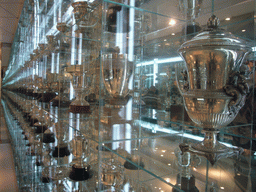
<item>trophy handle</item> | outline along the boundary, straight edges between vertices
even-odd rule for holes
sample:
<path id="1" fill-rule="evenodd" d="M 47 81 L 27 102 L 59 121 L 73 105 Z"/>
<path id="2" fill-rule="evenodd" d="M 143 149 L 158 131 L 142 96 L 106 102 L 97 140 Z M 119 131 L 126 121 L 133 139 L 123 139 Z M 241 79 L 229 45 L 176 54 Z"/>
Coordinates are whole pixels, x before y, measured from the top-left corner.
<path id="1" fill-rule="evenodd" d="M 244 105 L 246 96 L 249 92 L 249 87 L 247 81 L 246 83 L 246 78 L 250 75 L 248 66 L 244 65 L 243 64 L 240 68 L 240 71 L 238 71 L 232 72 L 229 76 L 227 83 L 223 88 L 224 92 L 229 96 L 233 97 L 230 102 L 229 105 L 229 110 L 231 115 L 236 114 L 243 105 Z"/>

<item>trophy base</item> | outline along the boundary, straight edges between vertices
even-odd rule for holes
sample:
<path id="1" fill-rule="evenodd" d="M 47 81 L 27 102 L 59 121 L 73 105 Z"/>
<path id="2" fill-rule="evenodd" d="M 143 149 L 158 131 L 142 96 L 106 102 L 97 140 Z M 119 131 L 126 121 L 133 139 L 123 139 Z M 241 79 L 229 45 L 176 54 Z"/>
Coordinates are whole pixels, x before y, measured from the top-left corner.
<path id="1" fill-rule="evenodd" d="M 71 155 L 70 154 L 70 150 L 69 152 L 68 146 L 66 146 L 60 147 L 56 146 L 52 154 L 53 157 L 57 158 L 58 157 L 63 157 Z"/>
<path id="2" fill-rule="evenodd" d="M 49 102 L 57 95 L 54 93 L 48 92 L 50 93 L 43 93 L 42 96 L 37 100 L 40 102 Z"/>
<path id="3" fill-rule="evenodd" d="M 85 97 L 85 100 L 89 102 L 91 104 L 98 104 L 99 101 L 98 100 L 96 94 L 92 93 L 88 95 Z"/>
<path id="4" fill-rule="evenodd" d="M 60 98 L 58 96 L 54 98 L 50 101 L 50 102 L 52 106 L 65 107 L 69 107 L 71 103 L 69 100 L 64 100 Z"/>
<path id="5" fill-rule="evenodd" d="M 141 167 L 144 168 L 145 166 L 145 164 L 141 161 L 137 162 L 139 161 L 135 162 L 131 160 L 133 159 L 130 158 L 126 158 L 138 165 L 137 166 L 131 163 L 129 161 L 125 161 L 124 166 L 125 169 L 133 170 L 137 170 L 140 168 L 138 166 L 139 166 Z"/>
<path id="6" fill-rule="evenodd" d="M 203 141 L 199 143 L 189 144 L 185 144 L 183 143 L 179 145 L 180 149 L 181 149 L 182 153 L 187 152 L 193 153 L 207 158 L 207 159 L 213 166 L 219 159 L 223 158 L 226 158 L 231 157 L 236 155 L 236 156 L 240 155 L 243 151 L 243 149 L 242 148 L 234 147 L 227 147 L 226 145 L 222 144 L 217 141 L 217 135 L 218 131 L 209 130 L 205 129 L 205 136 Z"/>
<path id="7" fill-rule="evenodd" d="M 69 178 L 75 181 L 81 181 L 90 179 L 92 176 L 92 172 L 89 170 L 85 168 L 81 167 L 75 167 L 75 164 L 74 166 L 73 164 L 72 169 L 69 175 Z"/>
<path id="8" fill-rule="evenodd" d="M 90 106 L 91 105 L 86 106 L 72 105 L 68 106 L 70 107 L 70 110 L 69 111 L 73 113 L 91 113 Z"/>
<path id="9" fill-rule="evenodd" d="M 180 185 L 176 185 L 177 187 L 186 192 L 199 192 L 198 188 L 195 185 L 195 177 L 193 175 L 189 178 L 185 177 L 181 177 L 181 179 L 179 173 L 177 176 L 177 180 L 179 180 L 179 182 L 177 182 L 181 185 L 179 186 Z M 176 192 L 181 191 L 175 188 L 173 188 L 172 192 Z"/>
<path id="10" fill-rule="evenodd" d="M 44 164 L 39 160 L 37 159 L 35 164 L 36 164 L 37 167 L 42 166 Z"/>
<path id="11" fill-rule="evenodd" d="M 53 181 L 48 177 L 41 177 L 42 184 L 43 183 L 49 183 Z"/>
<path id="12" fill-rule="evenodd" d="M 111 108 L 121 108 L 126 105 L 129 99 L 128 97 L 124 98 L 116 98 L 106 99 L 107 105 L 106 103 L 106 107 Z"/>
<path id="13" fill-rule="evenodd" d="M 33 125 L 38 122 L 38 119 L 36 118 L 31 117 L 30 120 L 29 124 L 30 123 L 29 125 L 31 126 L 35 126 Z"/>
<path id="14" fill-rule="evenodd" d="M 54 143 L 55 141 L 54 134 L 52 133 L 44 133 L 43 138 L 43 143 Z"/>

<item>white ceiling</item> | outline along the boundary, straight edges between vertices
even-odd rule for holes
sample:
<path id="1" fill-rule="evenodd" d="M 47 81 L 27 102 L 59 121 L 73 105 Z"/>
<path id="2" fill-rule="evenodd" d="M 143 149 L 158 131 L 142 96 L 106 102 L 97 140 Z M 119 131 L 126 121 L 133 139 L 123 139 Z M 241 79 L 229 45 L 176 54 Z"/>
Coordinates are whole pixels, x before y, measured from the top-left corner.
<path id="1" fill-rule="evenodd" d="M 23 7 L 24 0 L 0 0 L 0 40 L 3 44 L 2 51 L 2 66 L 7 66 L 8 64 L 9 57 L 11 48 L 11 45 L 13 41 L 20 15 L 22 7 Z"/>

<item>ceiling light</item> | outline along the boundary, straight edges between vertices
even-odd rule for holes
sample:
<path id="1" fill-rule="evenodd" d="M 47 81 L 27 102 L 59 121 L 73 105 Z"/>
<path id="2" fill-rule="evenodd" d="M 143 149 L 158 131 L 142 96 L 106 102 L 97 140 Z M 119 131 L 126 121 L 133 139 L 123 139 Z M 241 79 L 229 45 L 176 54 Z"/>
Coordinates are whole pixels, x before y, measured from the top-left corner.
<path id="1" fill-rule="evenodd" d="M 175 35 L 175 33 L 171 33 L 171 35 Z"/>
<path id="2" fill-rule="evenodd" d="M 169 25 L 173 26 L 174 25 L 176 24 L 176 20 L 172 19 L 169 21 Z"/>
<path id="3" fill-rule="evenodd" d="M 243 29 L 242 32 L 245 32 L 247 30 Z"/>
<path id="4" fill-rule="evenodd" d="M 230 17 L 228 17 L 224 20 L 229 21 L 230 19 Z"/>
<path id="5" fill-rule="evenodd" d="M 167 39 L 164 39 L 164 41 L 167 41 Z"/>

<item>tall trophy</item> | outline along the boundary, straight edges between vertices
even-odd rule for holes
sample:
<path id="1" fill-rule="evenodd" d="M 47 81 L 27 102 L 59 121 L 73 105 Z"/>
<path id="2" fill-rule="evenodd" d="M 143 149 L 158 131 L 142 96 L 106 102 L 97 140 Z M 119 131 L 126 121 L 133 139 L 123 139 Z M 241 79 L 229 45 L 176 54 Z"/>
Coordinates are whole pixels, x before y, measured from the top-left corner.
<path id="1" fill-rule="evenodd" d="M 87 1 L 78 0 L 78 1 L 74 0 L 72 4 L 73 9 L 73 13 L 76 25 L 75 35 L 74 42 L 78 45 L 74 47 L 75 51 L 75 60 L 73 64 L 67 68 L 67 72 L 71 74 L 73 78 L 72 84 L 76 94 L 76 98 L 70 105 L 70 111 L 74 113 L 91 113 L 89 102 L 85 98 L 89 93 L 90 90 L 88 85 L 89 85 L 88 78 L 89 80 L 89 71 L 92 55 L 93 43 L 90 37 L 93 32 L 94 27 L 97 25 L 98 21 L 94 13 L 90 3 Z"/>
<path id="2" fill-rule="evenodd" d="M 219 28 L 219 19 L 213 15 L 210 18 L 207 24 L 208 28 L 190 40 L 184 43 L 178 51 L 186 63 L 186 70 L 183 71 L 183 80 L 178 79 L 179 83 L 179 88 L 183 98 L 186 110 L 192 121 L 202 128 L 205 134 L 204 140 L 200 143 L 190 145 L 186 144 L 180 144 L 181 152 L 191 152 L 205 157 L 210 161 L 212 165 L 220 158 L 229 157 L 242 151 L 238 148 L 230 148 L 222 144 L 217 141 L 217 134 L 221 128 L 232 122 L 244 104 L 248 91 L 248 87 L 246 80 L 248 72 L 247 66 L 242 65 L 244 57 L 248 54 L 251 49 L 245 41 Z"/>

